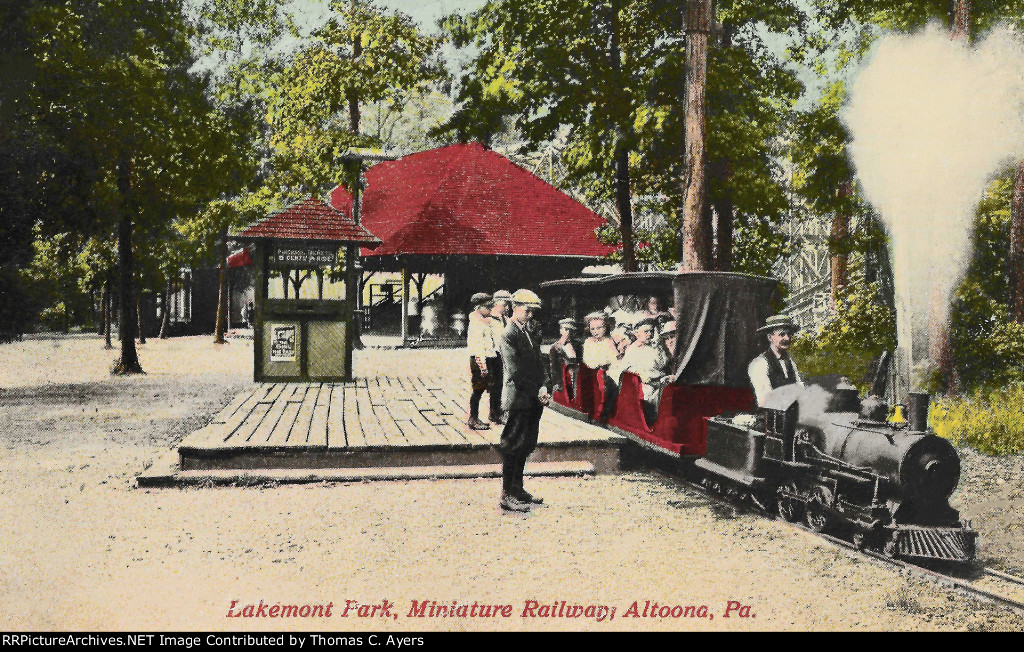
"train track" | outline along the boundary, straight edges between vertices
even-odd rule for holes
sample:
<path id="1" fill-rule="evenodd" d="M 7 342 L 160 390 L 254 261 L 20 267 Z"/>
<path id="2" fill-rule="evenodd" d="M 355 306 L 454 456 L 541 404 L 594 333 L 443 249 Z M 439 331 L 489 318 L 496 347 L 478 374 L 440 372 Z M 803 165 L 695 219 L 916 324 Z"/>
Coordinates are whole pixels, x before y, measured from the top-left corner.
<path id="1" fill-rule="evenodd" d="M 931 581 L 961 593 L 982 601 L 1006 607 L 1024 617 L 1024 578 L 1019 577 L 993 569 L 985 568 L 976 569 L 977 577 L 966 578 L 950 575 L 936 570 L 899 559 L 892 558 L 871 550 L 862 550 L 852 543 L 829 534 L 816 532 L 801 524 L 787 522 L 788 525 L 817 536 L 835 545 L 856 553 L 878 564 L 894 568 L 903 573 Z M 678 480 L 688 487 L 717 503 L 735 508 L 737 502 L 710 492 L 703 486 L 676 474 L 672 474 L 673 479 Z"/>
<path id="2" fill-rule="evenodd" d="M 1024 616 L 1024 579 L 992 569 L 984 568 L 978 569 L 982 576 L 974 578 L 964 578 L 951 575 L 903 560 L 892 558 L 871 550 L 861 550 L 851 543 L 837 537 L 822 533 L 816 533 L 801 524 L 791 524 L 800 529 L 819 536 L 833 544 L 859 553 L 882 565 L 892 567 L 917 577 L 929 580 L 986 602 L 1002 605 Z M 1000 584 L 1004 590 L 997 590 Z"/>

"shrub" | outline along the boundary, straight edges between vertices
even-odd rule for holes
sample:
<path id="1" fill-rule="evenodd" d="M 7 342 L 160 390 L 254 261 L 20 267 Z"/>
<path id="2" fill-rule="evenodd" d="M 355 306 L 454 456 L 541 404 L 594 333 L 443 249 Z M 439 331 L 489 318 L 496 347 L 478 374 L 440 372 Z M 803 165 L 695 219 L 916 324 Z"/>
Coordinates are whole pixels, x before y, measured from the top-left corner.
<path id="1" fill-rule="evenodd" d="M 951 398 L 942 398 L 932 402 L 931 423 L 937 434 L 960 446 L 968 446 L 984 454 L 1001 455 L 1024 453 L 1024 383 L 1020 382 L 994 389 L 977 389 L 969 395 Z"/>
<path id="2" fill-rule="evenodd" d="M 21 276 L 13 266 L 5 265 L 0 265 L 0 343 L 15 339 L 27 330 L 30 323 L 35 314 L 35 308 L 33 298 Z"/>
<path id="3" fill-rule="evenodd" d="M 867 390 L 872 380 L 874 363 L 885 350 L 892 351 L 895 345 L 895 318 L 893 312 L 881 298 L 881 289 L 878 283 L 867 283 L 861 270 L 856 270 L 852 275 L 850 285 L 844 288 L 834 315 L 816 332 L 800 336 L 793 346 L 793 352 L 802 375 L 806 377 L 837 373 L 847 376 L 862 392 Z"/>
<path id="4" fill-rule="evenodd" d="M 55 331 L 63 331 L 67 329 L 68 323 L 66 306 L 64 302 L 60 301 L 42 310 L 39 314 L 38 318 L 46 330 Z"/>

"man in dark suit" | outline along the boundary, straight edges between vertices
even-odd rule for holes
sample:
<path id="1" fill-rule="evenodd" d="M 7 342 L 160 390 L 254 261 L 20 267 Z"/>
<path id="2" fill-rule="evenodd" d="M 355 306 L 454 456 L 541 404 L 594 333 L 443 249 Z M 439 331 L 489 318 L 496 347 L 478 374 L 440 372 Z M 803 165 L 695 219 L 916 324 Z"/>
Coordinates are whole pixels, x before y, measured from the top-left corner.
<path id="1" fill-rule="evenodd" d="M 535 311 L 541 307 L 539 297 L 531 291 L 523 289 L 512 294 L 512 317 L 502 336 L 501 352 L 504 368 L 504 384 L 501 407 L 507 416 L 499 447 L 503 459 L 501 508 L 507 511 L 528 512 L 531 504 L 541 504 L 543 500 L 528 493 L 522 484 L 526 460 L 536 447 L 543 408 L 549 403 L 550 397 L 544 384 L 545 373 L 540 350 L 540 337 L 530 333 L 529 324 Z"/>

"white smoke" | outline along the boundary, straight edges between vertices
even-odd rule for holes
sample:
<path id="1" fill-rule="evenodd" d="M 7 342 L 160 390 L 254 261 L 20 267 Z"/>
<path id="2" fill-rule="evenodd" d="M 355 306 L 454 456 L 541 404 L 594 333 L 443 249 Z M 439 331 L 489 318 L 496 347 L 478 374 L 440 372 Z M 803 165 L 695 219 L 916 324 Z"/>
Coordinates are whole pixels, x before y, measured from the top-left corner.
<path id="1" fill-rule="evenodd" d="M 999 27 L 973 45 L 952 38 L 941 26 L 933 25 L 914 35 L 889 35 L 879 39 L 851 86 L 848 103 L 842 116 L 851 134 L 850 155 L 867 199 L 884 219 L 892 244 L 901 348 L 912 342 L 914 363 L 927 353 L 928 320 L 947 321 L 950 296 L 971 258 L 971 234 L 975 210 L 993 176 L 1024 155 L 1024 42 L 1012 28 Z"/>

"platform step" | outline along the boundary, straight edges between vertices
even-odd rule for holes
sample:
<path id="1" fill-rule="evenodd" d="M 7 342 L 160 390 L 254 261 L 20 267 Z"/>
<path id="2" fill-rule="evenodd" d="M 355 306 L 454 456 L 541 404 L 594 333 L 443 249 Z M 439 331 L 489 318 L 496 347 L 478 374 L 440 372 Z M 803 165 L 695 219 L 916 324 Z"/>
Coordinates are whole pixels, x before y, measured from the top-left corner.
<path id="1" fill-rule="evenodd" d="M 395 480 L 442 479 L 467 478 L 499 478 L 501 474 L 501 464 L 460 465 L 411 467 L 407 466 L 353 468 L 298 469 L 210 470 L 177 471 L 176 465 L 169 465 L 169 460 L 160 460 L 137 477 L 138 487 L 162 487 L 208 485 L 251 485 L 297 483 L 380 481 Z M 527 463 L 524 474 L 528 476 L 579 476 L 595 474 L 595 464 L 585 461 Z"/>

